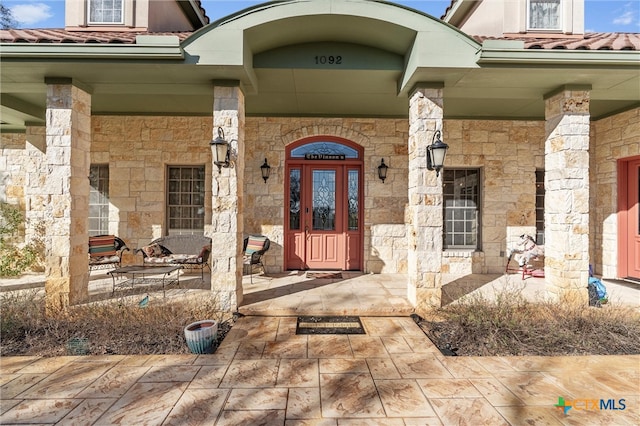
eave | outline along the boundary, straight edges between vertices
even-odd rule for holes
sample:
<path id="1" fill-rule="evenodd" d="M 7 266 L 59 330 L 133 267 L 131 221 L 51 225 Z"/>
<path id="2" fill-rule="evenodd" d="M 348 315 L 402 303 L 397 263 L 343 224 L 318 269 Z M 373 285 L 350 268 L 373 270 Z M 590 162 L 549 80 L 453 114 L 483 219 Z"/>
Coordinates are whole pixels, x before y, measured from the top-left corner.
<path id="1" fill-rule="evenodd" d="M 29 60 L 48 59 L 121 59 L 144 60 L 166 60 L 170 59 L 179 60 L 184 60 L 184 52 L 180 44 L 179 38 L 175 36 L 164 36 L 138 35 L 135 44 L 77 44 L 21 43 L 0 43 L 0 56 L 3 60 L 10 59 L 25 59 Z"/>
<path id="2" fill-rule="evenodd" d="M 582 68 L 593 67 L 637 67 L 640 62 L 640 51 L 608 51 L 564 50 L 518 49 L 487 48 L 484 44 L 482 48 L 478 53 L 477 63 L 482 66 L 493 65 L 520 65 L 569 66 L 578 66 Z"/>

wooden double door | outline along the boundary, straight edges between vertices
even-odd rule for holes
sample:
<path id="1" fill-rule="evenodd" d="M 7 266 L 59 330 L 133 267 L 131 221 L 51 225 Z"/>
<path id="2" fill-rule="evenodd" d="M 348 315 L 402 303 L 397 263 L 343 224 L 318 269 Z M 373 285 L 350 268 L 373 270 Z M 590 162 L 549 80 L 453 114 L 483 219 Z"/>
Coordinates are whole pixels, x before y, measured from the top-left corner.
<path id="1" fill-rule="evenodd" d="M 286 166 L 288 181 L 285 193 L 287 212 L 285 216 L 285 268 L 292 270 L 323 269 L 338 270 L 362 270 L 362 226 L 362 167 L 357 161 L 337 161 L 309 161 L 291 162 Z"/>

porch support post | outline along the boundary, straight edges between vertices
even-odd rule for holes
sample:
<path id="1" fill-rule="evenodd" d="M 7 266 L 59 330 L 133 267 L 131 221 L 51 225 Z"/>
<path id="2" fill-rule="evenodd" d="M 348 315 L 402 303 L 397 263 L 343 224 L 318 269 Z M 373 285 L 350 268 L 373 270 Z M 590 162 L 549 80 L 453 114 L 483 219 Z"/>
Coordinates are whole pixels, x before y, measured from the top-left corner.
<path id="1" fill-rule="evenodd" d="M 585 302 L 588 296 L 587 290 L 589 265 L 589 139 L 590 122 L 589 107 L 591 87 L 580 86 L 578 87 L 563 87 L 545 96 L 546 139 L 545 146 L 545 274 L 549 292 L 558 300 L 570 297 Z"/>
<path id="2" fill-rule="evenodd" d="M 212 238 L 211 261 L 211 290 L 217 294 L 220 308 L 227 311 L 235 311 L 242 302 L 242 267 L 243 217 L 242 209 L 243 199 L 245 109 L 244 95 L 237 81 L 214 81 L 213 129 L 213 138 L 217 138 L 217 131 L 219 127 L 223 129 L 225 138 L 230 144 L 230 167 L 219 170 L 212 162 L 212 224 L 205 229 L 206 235 Z"/>
<path id="3" fill-rule="evenodd" d="M 427 170 L 426 152 L 436 130 L 441 130 L 443 123 L 443 85 L 439 83 L 425 83 L 417 86 L 409 97 L 409 130 L 408 153 L 409 160 L 408 195 L 409 204 L 407 217 L 408 221 L 408 299 L 416 308 L 418 313 L 441 305 L 441 296 L 442 236 L 443 230 L 442 207 L 443 200 L 442 187 L 442 175 L 436 177 L 436 172 Z"/>
<path id="4" fill-rule="evenodd" d="M 45 289 L 47 310 L 65 309 L 68 305 L 80 303 L 88 297 L 88 222 L 90 154 L 91 136 L 91 94 L 77 82 L 67 79 L 44 79 L 47 86 L 46 115 L 46 162 L 47 173 L 43 178 L 39 188 L 40 194 L 35 193 L 33 199 L 44 204 L 46 265 L 45 270 Z"/>

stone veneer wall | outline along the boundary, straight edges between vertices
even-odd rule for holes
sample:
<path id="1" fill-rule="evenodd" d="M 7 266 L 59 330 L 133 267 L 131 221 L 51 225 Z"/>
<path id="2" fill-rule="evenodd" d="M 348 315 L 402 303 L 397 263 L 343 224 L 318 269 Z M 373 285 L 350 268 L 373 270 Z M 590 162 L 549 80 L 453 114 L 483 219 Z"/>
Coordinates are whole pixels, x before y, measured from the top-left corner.
<path id="1" fill-rule="evenodd" d="M 365 215 L 364 223 L 365 243 L 364 269 L 368 272 L 406 272 L 406 234 L 404 212 L 407 201 L 407 160 L 406 155 L 407 125 L 406 120 L 301 118 L 263 118 L 247 117 L 245 132 L 245 197 L 244 201 L 245 233 L 263 233 L 272 240 L 272 245 L 264 260 L 267 271 L 274 272 L 282 270 L 283 263 L 284 179 L 285 146 L 297 140 L 314 135 L 330 135 L 352 140 L 364 147 Z M 110 196 L 112 204 L 110 215 L 110 232 L 118 234 L 132 247 L 139 247 L 162 235 L 166 226 L 164 208 L 166 185 L 164 176 L 167 165 L 188 165 L 205 164 L 210 175 L 210 151 L 209 142 L 212 136 L 212 120 L 208 117 L 149 117 L 93 116 L 92 164 L 110 164 Z M 387 180 L 383 184 L 377 177 L 377 167 L 382 157 L 390 167 Z M 266 183 L 262 180 L 259 167 L 266 157 L 272 167 L 270 179 Z M 206 224 L 211 220 L 211 207 L 208 201 L 204 212 Z M 207 193 L 212 189 L 207 181 Z M 125 258 L 125 262 L 132 262 L 136 260 Z"/>
<path id="2" fill-rule="evenodd" d="M 591 200 L 590 229 L 591 238 L 590 257 L 596 274 L 611 278 L 617 277 L 618 252 L 617 191 L 617 160 L 624 158 L 640 155 L 640 107 L 632 110 L 599 120 L 591 124 L 591 141 L 590 151 L 594 154 L 590 155 L 590 196 Z"/>
<path id="3" fill-rule="evenodd" d="M 298 138 L 319 134 L 332 134 L 362 143 L 365 148 L 365 191 L 367 214 L 365 221 L 365 271 L 406 273 L 406 232 L 404 210 L 406 202 L 406 145 L 408 126 L 405 120 L 353 119 L 319 119 L 257 118 L 251 117 L 247 119 L 245 157 L 245 232 L 263 232 L 276 241 L 266 260 L 268 270 L 279 271 L 283 262 L 282 245 L 284 157 L 285 144 Z M 443 259 L 443 274 L 458 276 L 474 273 L 503 273 L 508 238 L 535 227 L 535 170 L 544 168 L 544 123 L 535 121 L 495 121 L 445 120 L 443 139 L 450 146 L 446 167 L 481 167 L 483 172 L 482 253 L 446 252 Z M 93 116 L 92 164 L 111 163 L 111 190 L 113 207 L 109 231 L 121 235 L 131 247 L 139 247 L 162 233 L 165 225 L 164 204 L 166 165 L 204 164 L 210 174 L 210 149 L 208 144 L 212 134 L 212 119 L 208 117 L 149 117 Z M 597 273 L 607 277 L 615 277 L 617 272 L 617 226 L 616 159 L 640 155 L 640 109 L 635 109 L 591 123 L 591 196 L 593 208 L 590 221 L 592 246 L 590 255 Z M 26 133 L 3 133 L 0 138 L 0 201 L 21 205 L 29 219 L 40 220 L 46 207 L 31 195 L 30 187 L 39 185 L 46 176 L 44 169 L 44 127 L 29 127 Z M 389 177 L 384 184 L 375 176 L 380 157 L 390 166 Z M 272 168 L 271 177 L 265 185 L 258 169 L 266 155 Z M 371 148 L 375 141 L 385 141 L 390 143 Z M 210 206 L 206 205 L 206 221 L 210 219 Z"/>
<path id="4" fill-rule="evenodd" d="M 27 182 L 27 177 L 29 162 L 29 157 L 27 149 L 27 142 L 25 133 L 2 133 L 0 139 L 0 202 L 7 203 L 14 205 L 19 205 L 23 211 L 25 208 L 25 202 L 24 193 Z"/>
<path id="5" fill-rule="evenodd" d="M 365 272 L 407 273 L 407 245 L 405 219 L 405 208 L 407 201 L 407 150 L 408 124 L 404 119 L 276 118 L 247 117 L 245 140 L 245 233 L 265 233 L 275 242 L 265 259 L 267 271 L 280 271 L 283 265 L 282 232 L 284 213 L 284 158 L 286 145 L 304 137 L 323 134 L 339 136 L 364 146 L 365 202 Z M 140 247 L 164 232 L 165 173 L 167 165 L 204 164 L 210 174 L 210 149 L 208 143 L 212 136 L 212 119 L 208 117 L 155 117 L 93 116 L 92 164 L 110 164 L 110 194 L 112 205 L 110 216 L 110 232 L 118 234 L 132 247 Z M 473 273 L 498 273 L 504 270 L 507 235 L 516 234 L 524 226 L 535 227 L 535 169 L 544 167 L 543 143 L 544 123 L 525 121 L 486 121 L 446 120 L 443 138 L 450 146 L 446 167 L 481 167 L 483 171 L 483 252 L 446 252 L 443 261 L 443 273 L 458 276 Z M 390 167 L 387 180 L 383 184 L 376 176 L 381 157 Z M 258 169 L 266 157 L 272 167 L 271 176 L 265 185 Z M 23 164 L 17 149 L 4 156 L 17 164 Z M 206 220 L 210 221 L 211 209 L 207 201 Z M 124 262 L 135 262 L 130 254 Z M 516 231 L 509 233 L 504 223 Z M 11 136 L 19 141 L 24 135 Z M 205 189 L 210 192 L 210 181 Z"/>
<path id="6" fill-rule="evenodd" d="M 28 127 L 25 133 L 1 133 L 0 138 L 0 201 L 19 206 L 24 213 L 27 223 L 24 236 L 27 243 L 35 239 L 40 239 L 46 214 L 47 201 L 35 193 L 37 189 L 43 185 L 48 176 L 46 164 L 46 147 L 45 126 L 38 127 Z"/>
<path id="7" fill-rule="evenodd" d="M 364 271 L 369 272 L 406 273 L 407 248 L 406 244 L 405 207 L 407 203 L 407 154 L 408 122 L 402 119 L 344 118 L 301 118 L 249 117 L 246 122 L 245 172 L 245 233 L 265 233 L 273 242 L 265 258 L 265 267 L 269 270 L 281 270 L 284 263 L 283 243 L 285 163 L 285 152 L 286 146 L 300 139 L 317 135 L 337 136 L 354 142 L 364 147 L 364 195 L 365 199 L 364 236 Z M 382 157 L 389 168 L 385 184 L 377 178 L 377 168 Z M 271 176 L 265 185 L 259 169 L 266 156 L 271 167 Z"/>
<path id="8" fill-rule="evenodd" d="M 111 205 L 108 231 L 122 237 L 130 248 L 138 248 L 165 234 L 166 230 L 165 198 L 167 165 L 203 165 L 207 176 L 211 176 L 211 149 L 209 143 L 212 138 L 212 117 L 107 116 L 93 116 L 92 121 L 93 133 L 91 164 L 110 164 L 109 191 Z M 205 192 L 205 223 L 211 223 L 211 180 L 207 178 Z M 135 262 L 130 253 L 126 252 L 125 263 Z"/>
<path id="9" fill-rule="evenodd" d="M 445 168 L 481 168 L 481 225 L 482 232 L 480 252 L 458 251 L 446 251 L 443 260 L 442 272 L 449 275 L 449 280 L 459 276 L 474 273 L 501 273 L 505 271 L 507 242 L 512 243 L 513 236 L 523 228 L 535 230 L 535 170 L 544 168 L 544 147 L 545 133 L 543 121 L 469 120 L 444 120 L 443 141 L 450 146 L 445 163 Z"/>

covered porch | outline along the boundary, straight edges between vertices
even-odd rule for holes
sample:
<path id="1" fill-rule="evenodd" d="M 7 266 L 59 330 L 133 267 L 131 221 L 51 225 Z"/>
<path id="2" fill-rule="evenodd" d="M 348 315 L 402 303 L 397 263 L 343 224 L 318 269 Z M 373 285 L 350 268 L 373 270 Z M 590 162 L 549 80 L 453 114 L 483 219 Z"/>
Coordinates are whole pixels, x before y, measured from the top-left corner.
<path id="1" fill-rule="evenodd" d="M 261 273 L 254 274 L 252 283 L 249 275 L 243 276 L 244 300 L 238 310 L 241 314 L 249 316 L 347 315 L 366 316 L 408 316 L 416 312 L 406 296 L 406 275 L 389 273 L 369 274 L 354 272 L 342 272 L 342 278 L 315 276 L 310 276 L 304 271 L 287 271 L 265 275 Z M 500 294 L 519 293 L 532 302 L 544 300 L 547 296 L 546 287 L 550 284 L 543 278 L 529 277 L 522 281 L 520 274 L 471 274 L 464 277 L 444 277 L 443 304 L 454 303 L 465 296 L 485 298 L 491 300 Z M 135 286 L 133 291 L 123 291 L 119 289 L 112 296 L 112 278 L 103 271 L 93 271 L 89 281 L 89 300 L 93 302 L 115 300 L 132 304 L 138 303 L 144 296 L 149 295 L 149 303 L 167 303 L 186 298 L 210 297 L 210 273 L 206 272 L 203 279 L 195 273 L 180 275 L 180 286 L 168 286 L 165 298 L 159 286 Z M 603 279 L 609 296 L 609 307 L 630 306 L 640 311 L 640 288 L 622 280 Z M 0 279 L 0 292 L 17 291 L 36 289 L 44 292 L 45 274 L 32 274 L 12 279 Z"/>

